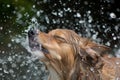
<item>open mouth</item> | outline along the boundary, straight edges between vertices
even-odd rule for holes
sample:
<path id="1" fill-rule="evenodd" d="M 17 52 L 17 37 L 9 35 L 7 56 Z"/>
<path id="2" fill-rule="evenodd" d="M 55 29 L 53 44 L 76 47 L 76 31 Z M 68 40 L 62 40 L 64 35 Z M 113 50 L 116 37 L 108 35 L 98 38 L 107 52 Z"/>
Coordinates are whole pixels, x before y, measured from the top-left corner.
<path id="1" fill-rule="evenodd" d="M 42 51 L 44 53 L 49 53 L 49 51 L 41 44 L 37 41 L 38 32 L 37 34 L 36 32 L 38 31 L 34 30 L 32 30 L 32 29 L 28 31 L 28 36 L 29 42 L 29 46 L 32 52 L 33 51 Z"/>
<path id="2" fill-rule="evenodd" d="M 40 44 L 34 39 L 29 38 L 29 47 L 31 48 L 31 52 L 32 51 L 40 50 L 41 52 L 41 44 Z"/>

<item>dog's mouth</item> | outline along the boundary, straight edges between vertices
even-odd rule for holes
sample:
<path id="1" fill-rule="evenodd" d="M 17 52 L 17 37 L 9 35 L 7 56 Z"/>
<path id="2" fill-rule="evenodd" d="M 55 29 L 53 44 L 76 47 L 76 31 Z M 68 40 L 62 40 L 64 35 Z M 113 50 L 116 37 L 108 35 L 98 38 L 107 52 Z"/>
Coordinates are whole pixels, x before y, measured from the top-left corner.
<path id="1" fill-rule="evenodd" d="M 39 30 L 30 29 L 28 32 L 29 46 L 32 52 L 33 51 L 42 51 L 44 53 L 49 53 L 49 52 L 45 47 L 44 48 L 42 44 L 38 42 L 37 37 L 39 34 Z"/>

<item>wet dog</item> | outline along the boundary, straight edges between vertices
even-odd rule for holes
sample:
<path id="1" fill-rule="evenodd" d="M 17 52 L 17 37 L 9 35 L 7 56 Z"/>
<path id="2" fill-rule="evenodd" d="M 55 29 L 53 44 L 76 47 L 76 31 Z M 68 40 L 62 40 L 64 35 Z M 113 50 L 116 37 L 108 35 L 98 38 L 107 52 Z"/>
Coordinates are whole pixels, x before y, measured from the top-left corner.
<path id="1" fill-rule="evenodd" d="M 72 30 L 62 29 L 57 29 L 53 30 L 48 33 L 40 32 L 40 31 L 36 29 L 32 29 L 28 31 L 29 45 L 34 54 L 45 64 L 48 70 L 50 75 L 48 80 L 120 80 L 120 59 L 112 57 L 107 56 L 107 52 L 108 53 L 110 49 L 107 47 L 103 45 L 98 44 L 94 42 L 89 39 L 81 37 L 73 31 Z M 34 52 L 37 51 L 37 53 Z"/>

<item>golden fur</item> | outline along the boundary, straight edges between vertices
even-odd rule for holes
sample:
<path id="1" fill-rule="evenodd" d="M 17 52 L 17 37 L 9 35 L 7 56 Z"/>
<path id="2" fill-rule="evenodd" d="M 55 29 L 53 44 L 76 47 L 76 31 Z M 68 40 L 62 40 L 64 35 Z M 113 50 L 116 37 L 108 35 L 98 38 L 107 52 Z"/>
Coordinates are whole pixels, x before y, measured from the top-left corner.
<path id="1" fill-rule="evenodd" d="M 48 33 L 38 32 L 36 36 L 35 37 L 37 38 L 37 42 L 45 49 L 48 51 L 43 51 L 39 54 L 44 54 L 44 55 L 40 60 L 45 63 L 46 66 L 49 71 L 50 75 L 48 80 L 120 80 L 120 59 L 107 56 L 107 52 L 108 53 L 110 49 L 107 47 L 96 43 L 86 38 L 81 37 L 73 31 L 72 30 L 62 29 L 55 29 L 57 30 L 53 30 Z"/>

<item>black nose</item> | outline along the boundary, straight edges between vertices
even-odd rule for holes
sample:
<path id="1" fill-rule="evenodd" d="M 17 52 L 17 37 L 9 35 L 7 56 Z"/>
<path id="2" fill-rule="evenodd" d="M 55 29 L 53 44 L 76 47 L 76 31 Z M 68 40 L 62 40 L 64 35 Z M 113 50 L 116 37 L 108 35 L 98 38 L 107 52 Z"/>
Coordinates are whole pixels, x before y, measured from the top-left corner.
<path id="1" fill-rule="evenodd" d="M 36 35 L 36 30 L 35 30 L 31 28 L 28 32 L 28 36 L 30 37 Z"/>
<path id="2" fill-rule="evenodd" d="M 31 28 L 28 32 L 28 36 L 30 37 L 36 35 L 38 35 L 40 31 L 38 30 L 40 29 L 35 28 Z"/>

